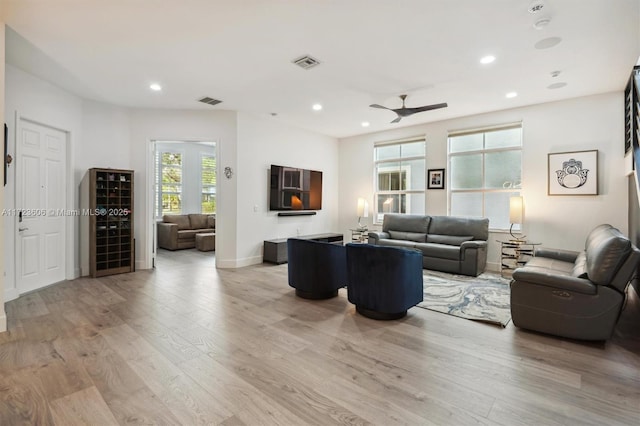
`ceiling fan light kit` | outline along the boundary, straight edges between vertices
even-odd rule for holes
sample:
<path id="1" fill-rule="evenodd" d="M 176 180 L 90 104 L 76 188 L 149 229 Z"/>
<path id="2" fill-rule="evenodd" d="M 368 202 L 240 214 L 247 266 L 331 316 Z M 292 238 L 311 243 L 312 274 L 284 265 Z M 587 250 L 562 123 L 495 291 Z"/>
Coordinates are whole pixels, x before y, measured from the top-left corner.
<path id="1" fill-rule="evenodd" d="M 386 109 L 394 112 L 397 114 L 397 118 L 391 121 L 391 123 L 395 123 L 400 122 L 402 118 L 408 117 L 414 114 L 431 110 L 443 108 L 448 107 L 447 103 L 442 103 L 409 108 L 405 106 L 405 100 L 408 95 L 404 94 L 399 96 L 402 101 L 402 107 L 394 109 L 390 108 L 377 104 L 371 104 L 370 107 L 375 108 L 382 109 Z"/>

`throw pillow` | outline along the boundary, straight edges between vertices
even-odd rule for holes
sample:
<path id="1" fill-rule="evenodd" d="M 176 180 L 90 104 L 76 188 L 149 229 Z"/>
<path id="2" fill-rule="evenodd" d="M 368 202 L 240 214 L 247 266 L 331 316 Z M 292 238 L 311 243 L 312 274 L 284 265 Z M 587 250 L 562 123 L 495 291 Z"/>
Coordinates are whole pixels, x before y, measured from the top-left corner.
<path id="1" fill-rule="evenodd" d="M 207 216 L 203 214 L 189 214 L 189 217 L 192 229 L 203 229 L 207 228 Z"/>
<path id="2" fill-rule="evenodd" d="M 215 215 L 209 215 L 207 218 L 207 228 L 210 228 L 215 229 L 216 225 L 216 219 Z"/>
<path id="3" fill-rule="evenodd" d="M 187 215 L 163 215 L 163 222 L 169 223 L 173 223 L 177 225 L 179 230 L 191 229 L 189 218 Z"/>

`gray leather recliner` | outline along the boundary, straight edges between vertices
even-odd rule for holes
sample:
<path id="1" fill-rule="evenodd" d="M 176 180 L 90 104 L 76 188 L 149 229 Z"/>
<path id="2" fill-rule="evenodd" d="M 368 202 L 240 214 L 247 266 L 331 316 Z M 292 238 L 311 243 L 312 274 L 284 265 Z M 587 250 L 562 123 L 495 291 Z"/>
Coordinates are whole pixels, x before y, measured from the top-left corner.
<path id="1" fill-rule="evenodd" d="M 584 251 L 580 252 L 540 248 L 536 252 L 536 257 L 532 258 L 525 266 L 514 271 L 511 286 L 511 312 L 514 326 L 569 338 L 587 340 L 606 340 L 611 336 L 624 304 L 627 286 L 637 270 L 640 262 L 640 251 L 617 229 L 609 225 L 599 225 L 587 237 Z"/>

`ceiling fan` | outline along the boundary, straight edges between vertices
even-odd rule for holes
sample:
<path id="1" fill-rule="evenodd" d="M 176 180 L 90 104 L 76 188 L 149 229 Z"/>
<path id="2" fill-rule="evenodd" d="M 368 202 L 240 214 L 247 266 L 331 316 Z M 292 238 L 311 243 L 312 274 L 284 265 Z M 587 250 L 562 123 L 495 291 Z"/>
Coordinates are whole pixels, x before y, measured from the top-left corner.
<path id="1" fill-rule="evenodd" d="M 377 104 L 372 104 L 369 106 L 373 108 L 386 109 L 394 112 L 399 116 L 390 123 L 395 123 L 400 122 L 402 118 L 410 116 L 414 114 L 426 111 L 448 107 L 447 103 L 442 103 L 410 108 L 405 107 L 405 101 L 407 94 L 398 96 L 402 99 L 402 107 L 394 109 L 390 108 Z"/>

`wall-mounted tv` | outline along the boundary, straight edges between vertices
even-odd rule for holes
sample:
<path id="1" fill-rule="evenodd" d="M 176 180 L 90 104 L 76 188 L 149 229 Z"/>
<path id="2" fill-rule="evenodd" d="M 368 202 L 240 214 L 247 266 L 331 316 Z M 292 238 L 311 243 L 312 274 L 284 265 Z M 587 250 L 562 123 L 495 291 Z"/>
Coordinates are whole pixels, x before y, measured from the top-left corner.
<path id="1" fill-rule="evenodd" d="M 277 165 L 271 165 L 270 172 L 270 176 L 269 209 L 273 211 L 318 210 L 322 208 L 322 172 L 318 171 Z"/>

